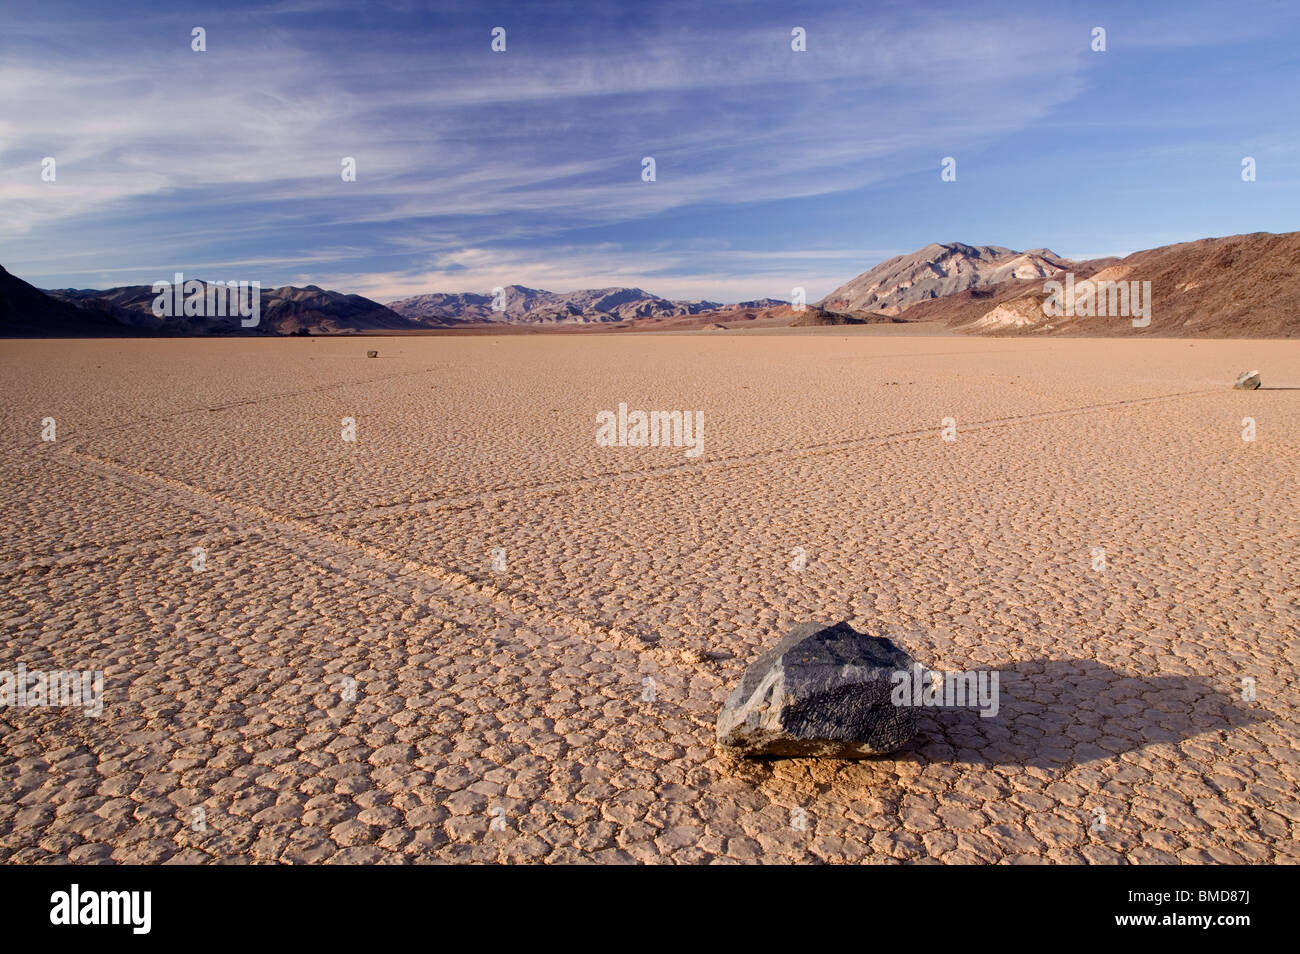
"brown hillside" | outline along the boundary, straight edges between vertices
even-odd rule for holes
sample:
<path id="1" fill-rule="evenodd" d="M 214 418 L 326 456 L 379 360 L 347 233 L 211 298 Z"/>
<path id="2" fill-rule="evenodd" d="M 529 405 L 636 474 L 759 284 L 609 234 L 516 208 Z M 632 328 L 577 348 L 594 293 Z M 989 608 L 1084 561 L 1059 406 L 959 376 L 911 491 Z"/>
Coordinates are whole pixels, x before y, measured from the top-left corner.
<path id="1" fill-rule="evenodd" d="M 1074 279 L 1151 282 L 1151 319 L 1149 327 L 1134 327 L 1129 316 L 1045 316 L 1040 308 L 1046 297 L 1041 281 L 1007 283 L 995 289 L 976 289 L 908 308 L 902 316 L 910 320 L 939 320 L 972 333 L 1002 335 L 1139 335 L 1185 337 L 1300 337 L 1300 232 L 1280 234 L 1261 233 L 1200 240 L 1142 251 L 1124 258 L 1081 263 L 1074 270 Z"/>

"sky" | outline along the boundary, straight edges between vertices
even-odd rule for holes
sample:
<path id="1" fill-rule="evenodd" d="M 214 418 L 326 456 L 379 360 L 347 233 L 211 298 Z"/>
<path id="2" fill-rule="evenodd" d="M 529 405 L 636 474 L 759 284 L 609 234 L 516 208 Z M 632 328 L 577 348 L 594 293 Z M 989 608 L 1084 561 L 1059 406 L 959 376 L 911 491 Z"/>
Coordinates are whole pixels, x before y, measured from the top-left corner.
<path id="1" fill-rule="evenodd" d="M 106 287 L 186 277 L 321 286 L 385 301 L 428 292 L 481 292 L 512 283 L 555 291 L 629 285 L 669 298 L 730 302 L 805 292 L 811 302 L 884 259 L 940 241 L 1050 249 L 1071 259 L 1115 255 L 1201 237 L 1300 229 L 1300 4 L 1291 0 L 1082 3 L 851 2 L 337 3 L 326 0 L 212 4 L 0 0 L 0 266 L 41 288 Z M 1255 159 L 1255 182 L 1242 181 L 1243 158 Z M 343 181 L 343 157 L 355 159 L 356 181 Z M 492 50 L 493 28 L 505 28 L 505 51 Z M 794 28 L 805 30 L 806 51 L 791 49 Z M 193 28 L 204 28 L 206 51 L 194 51 Z M 1105 29 L 1105 51 L 1094 51 L 1094 27 Z M 955 159 L 955 180 L 942 179 L 944 158 Z M 643 158 L 654 158 L 655 181 L 643 179 Z M 43 179 L 46 157 L 54 158 L 54 182 Z"/>

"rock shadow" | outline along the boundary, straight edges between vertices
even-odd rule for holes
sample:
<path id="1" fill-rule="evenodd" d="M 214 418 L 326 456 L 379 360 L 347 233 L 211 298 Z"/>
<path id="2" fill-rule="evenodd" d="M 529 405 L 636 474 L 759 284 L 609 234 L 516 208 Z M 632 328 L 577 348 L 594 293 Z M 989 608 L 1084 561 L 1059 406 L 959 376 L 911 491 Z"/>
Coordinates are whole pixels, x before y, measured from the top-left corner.
<path id="1" fill-rule="evenodd" d="M 1137 676 L 1090 660 L 1036 659 L 988 667 L 999 674 L 997 714 L 986 718 L 975 708 L 922 707 L 918 711 L 918 735 L 893 758 L 913 756 L 920 760 L 985 765 L 1026 765 L 1053 770 L 1108 759 L 1158 743 L 1178 743 L 1207 732 L 1227 731 L 1268 720 L 1268 711 L 1242 699 L 1242 684 L 1184 675 Z"/>

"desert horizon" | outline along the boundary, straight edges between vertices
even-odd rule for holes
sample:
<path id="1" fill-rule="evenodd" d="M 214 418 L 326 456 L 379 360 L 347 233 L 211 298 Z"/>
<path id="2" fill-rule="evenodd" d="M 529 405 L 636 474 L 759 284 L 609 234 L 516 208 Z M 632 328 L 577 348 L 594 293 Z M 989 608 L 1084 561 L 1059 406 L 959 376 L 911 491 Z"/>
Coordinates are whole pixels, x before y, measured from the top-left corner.
<path id="1" fill-rule="evenodd" d="M 1 270 L 0 329 L 7 337 L 272 334 L 511 333 L 521 327 L 536 331 L 686 331 L 790 328 L 919 322 L 932 333 L 943 325 L 971 334 L 1048 333 L 1097 336 L 1127 331 L 1178 337 L 1292 337 L 1300 335 L 1300 282 L 1293 271 L 1281 285 L 1260 279 L 1278 267 L 1300 269 L 1300 231 L 1279 235 L 1260 233 L 1204 239 L 1136 252 L 1129 256 L 1074 261 L 1043 248 L 1022 252 L 997 246 L 933 243 L 917 251 L 884 260 L 811 303 L 803 286 L 792 287 L 790 300 L 766 298 L 727 303 L 705 300 L 669 300 L 635 287 L 606 286 L 559 293 L 512 284 L 485 292 L 430 292 L 382 304 L 364 297 L 309 285 L 262 289 L 260 280 L 227 283 L 185 278 L 183 271 L 148 285 L 95 289 L 40 290 Z"/>

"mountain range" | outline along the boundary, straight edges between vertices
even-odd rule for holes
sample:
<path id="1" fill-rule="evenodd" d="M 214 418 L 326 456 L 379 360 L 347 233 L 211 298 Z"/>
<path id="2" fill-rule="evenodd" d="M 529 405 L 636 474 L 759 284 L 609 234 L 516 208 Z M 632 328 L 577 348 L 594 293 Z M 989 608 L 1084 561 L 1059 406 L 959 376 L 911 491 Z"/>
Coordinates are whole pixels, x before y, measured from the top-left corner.
<path id="1" fill-rule="evenodd" d="M 117 287 L 105 290 L 63 289 L 44 292 L 48 297 L 86 312 L 103 316 L 115 323 L 123 334 L 162 335 L 225 335 L 240 334 L 283 335 L 296 333 L 327 334 L 355 333 L 361 331 L 402 330 L 409 328 L 409 322 L 378 303 L 357 295 L 348 295 L 311 285 L 303 287 L 288 286 L 260 291 L 260 321 L 255 328 L 243 329 L 237 317 L 155 317 L 152 306 L 157 296 L 151 285 Z M 208 284 L 200 281 L 206 296 Z"/>
<path id="2" fill-rule="evenodd" d="M 528 324 L 532 325 L 609 323 L 697 314 L 721 310 L 777 306 L 786 303 L 773 299 L 729 305 L 714 302 L 667 300 L 638 288 L 614 287 L 558 293 L 511 284 L 495 291 L 494 295 L 466 293 L 431 293 L 390 302 L 388 308 L 416 323 L 446 327 L 458 323 Z"/>
<path id="3" fill-rule="evenodd" d="M 998 246 L 939 243 L 884 261 L 840 286 L 818 302 L 799 308 L 775 299 L 726 304 L 665 299 L 639 288 L 613 287 L 559 293 L 515 285 L 480 293 L 430 293 L 383 303 L 310 285 L 261 290 L 261 321 L 256 328 L 241 329 L 238 318 L 157 318 L 151 308 L 156 297 L 151 285 L 41 291 L 0 268 L 0 337 L 184 335 L 380 334 L 466 330 L 689 330 L 857 324 L 871 322 L 935 322 L 974 334 L 1143 334 L 1212 337 L 1300 337 L 1300 232 L 1282 234 L 1261 233 L 1199 240 L 1142 251 L 1126 257 L 1071 261 L 1043 248 L 1021 252 Z M 1045 283 L 1069 276 L 1071 281 L 1151 282 L 1150 326 L 1135 328 L 1127 316 L 1050 316 L 1044 312 Z"/>

